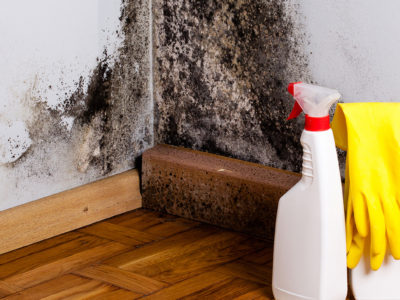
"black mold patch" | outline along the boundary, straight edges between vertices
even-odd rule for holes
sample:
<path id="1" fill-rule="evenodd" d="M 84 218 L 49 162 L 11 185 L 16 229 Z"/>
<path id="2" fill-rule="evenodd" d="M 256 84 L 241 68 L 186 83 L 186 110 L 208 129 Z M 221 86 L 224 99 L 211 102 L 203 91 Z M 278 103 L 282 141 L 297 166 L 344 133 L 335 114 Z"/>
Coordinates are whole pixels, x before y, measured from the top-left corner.
<path id="1" fill-rule="evenodd" d="M 109 102 L 111 97 L 112 71 L 109 67 L 107 61 L 107 56 L 99 63 L 92 76 L 88 88 L 86 99 L 85 98 L 86 105 L 85 109 L 81 117 L 82 122 L 89 123 L 96 114 L 100 112 L 105 112 L 109 107 Z"/>
<path id="2" fill-rule="evenodd" d="M 75 165 L 79 171 L 84 172 L 91 170 L 91 174 L 104 175 L 113 172 L 121 171 L 134 167 L 135 159 L 153 143 L 152 126 L 152 114 L 149 93 L 149 36 L 149 7 L 147 1 L 126 0 L 122 2 L 120 19 L 122 32 L 124 39 L 116 56 L 111 57 L 104 52 L 103 57 L 99 58 L 97 67 L 93 70 L 85 90 L 85 78 L 77 78 L 75 91 L 69 99 L 65 99 L 56 109 L 48 108 L 45 103 L 40 100 L 26 102 L 32 113 L 32 119 L 29 125 L 29 133 L 33 142 L 28 154 L 15 163 L 10 167 L 16 167 L 22 163 L 27 170 L 27 176 L 40 176 L 51 173 L 58 166 L 49 166 L 45 159 L 42 164 L 35 164 L 27 165 L 29 157 L 46 157 L 46 155 L 58 155 L 50 151 L 58 151 L 57 147 L 67 146 L 73 158 L 70 163 Z M 64 117 L 70 117 L 74 119 L 72 129 L 68 130 L 62 123 Z M 63 160 L 70 158 L 59 157 Z"/>
<path id="3" fill-rule="evenodd" d="M 157 0 L 154 6 L 155 34 L 155 78 L 156 98 L 155 113 L 156 119 L 155 130 L 157 141 L 216 153 L 296 171 L 300 170 L 301 148 L 299 140 L 302 128 L 299 121 L 285 121 L 294 101 L 285 90 L 288 83 L 299 79 L 299 75 L 303 75 L 302 80 L 307 79 L 307 60 L 298 48 L 299 38 L 295 32 L 293 21 L 289 16 L 284 2 L 279 0 L 267 1 L 243 1 L 227 0 L 187 1 Z"/>

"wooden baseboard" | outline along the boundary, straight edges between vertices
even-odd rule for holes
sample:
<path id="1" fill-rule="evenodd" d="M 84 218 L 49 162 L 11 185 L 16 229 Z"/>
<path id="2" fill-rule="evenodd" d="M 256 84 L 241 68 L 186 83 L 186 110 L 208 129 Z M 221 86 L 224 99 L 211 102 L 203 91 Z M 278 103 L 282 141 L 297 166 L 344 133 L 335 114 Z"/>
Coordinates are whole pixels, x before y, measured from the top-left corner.
<path id="1" fill-rule="evenodd" d="M 85 185 L 35 201 L 0 212 L 0 254 L 67 232 L 85 226 L 110 217 L 138 208 L 142 206 L 142 200 L 140 191 L 138 170 L 131 170 L 114 176 Z"/>
<path id="2" fill-rule="evenodd" d="M 299 174 L 221 156 L 183 148 L 164 145 L 159 145 L 143 153 L 142 164 L 142 185 L 143 207 L 172 214 L 251 234 L 272 241 L 274 237 L 275 221 L 278 202 L 282 195 L 301 179 Z"/>

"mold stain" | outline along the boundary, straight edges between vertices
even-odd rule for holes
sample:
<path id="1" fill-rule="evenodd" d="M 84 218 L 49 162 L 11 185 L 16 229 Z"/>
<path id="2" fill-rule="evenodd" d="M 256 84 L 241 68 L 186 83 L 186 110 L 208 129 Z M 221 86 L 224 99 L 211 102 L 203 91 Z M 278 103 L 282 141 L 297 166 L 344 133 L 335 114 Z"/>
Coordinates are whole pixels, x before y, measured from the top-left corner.
<path id="1" fill-rule="evenodd" d="M 108 67 L 107 59 L 107 53 L 104 53 L 105 57 L 99 62 L 97 67 L 92 74 L 87 93 L 85 101 L 85 108 L 79 117 L 80 121 L 84 124 L 89 124 L 97 114 L 106 112 L 109 108 L 109 104 L 111 96 L 112 74 L 112 69 Z"/>
<path id="2" fill-rule="evenodd" d="M 8 167 L 15 168 L 21 167 L 26 168 L 26 177 L 50 175 L 58 169 L 53 161 L 37 161 L 49 154 L 56 157 L 69 167 L 68 171 L 77 170 L 82 173 L 89 173 L 97 177 L 126 170 L 135 166 L 135 160 L 144 150 L 152 145 L 151 117 L 148 86 L 148 48 L 149 42 L 148 38 L 149 14 L 147 1 L 124 0 L 121 5 L 121 29 L 118 33 L 123 40 L 117 52 L 110 56 L 105 49 L 102 57 L 98 58 L 97 67 L 92 71 L 89 80 L 82 77 L 76 79 L 75 90 L 71 96 L 54 108 L 49 107 L 40 97 L 40 91 L 31 94 L 39 95 L 27 97 L 26 106 L 31 111 L 31 117 L 27 124 L 32 144 L 29 152 Z"/>
<path id="3" fill-rule="evenodd" d="M 287 122 L 286 118 L 293 102 L 286 90 L 287 83 L 298 78 L 307 79 L 307 59 L 302 53 L 300 48 L 301 38 L 295 30 L 295 26 L 284 1 L 245 0 L 203 1 L 157 1 L 154 8 L 155 20 L 155 81 L 156 93 L 155 114 L 156 118 L 155 131 L 157 141 L 215 153 L 286 169 L 300 171 L 301 147 L 299 141 L 302 128 L 298 121 Z"/>
<path id="4" fill-rule="evenodd" d="M 26 127 L 24 123 L 19 121 L 9 122 L 4 122 L 4 121 L 0 123 L 0 165 L 8 164 L 12 163 L 16 161 L 21 157 L 28 151 L 32 141 L 29 137 L 29 134 Z"/>

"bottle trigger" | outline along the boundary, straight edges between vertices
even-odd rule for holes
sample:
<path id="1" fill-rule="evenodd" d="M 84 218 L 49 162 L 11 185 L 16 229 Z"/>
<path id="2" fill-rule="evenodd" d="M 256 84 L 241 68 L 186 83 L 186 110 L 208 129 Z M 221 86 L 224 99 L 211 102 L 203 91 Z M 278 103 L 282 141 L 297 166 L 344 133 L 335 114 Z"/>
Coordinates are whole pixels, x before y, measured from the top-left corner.
<path id="1" fill-rule="evenodd" d="M 290 114 L 287 119 L 288 120 L 295 118 L 300 114 L 303 110 L 297 101 L 296 100 L 293 108 Z M 288 87 L 288 91 L 293 97 L 294 95 L 294 88 L 296 84 L 302 83 L 300 80 L 299 82 L 295 82 L 289 83 Z"/>
<path id="2" fill-rule="evenodd" d="M 300 114 L 303 110 L 300 105 L 299 105 L 297 101 L 296 100 L 293 108 L 290 114 L 287 119 L 288 120 L 295 118 Z"/>

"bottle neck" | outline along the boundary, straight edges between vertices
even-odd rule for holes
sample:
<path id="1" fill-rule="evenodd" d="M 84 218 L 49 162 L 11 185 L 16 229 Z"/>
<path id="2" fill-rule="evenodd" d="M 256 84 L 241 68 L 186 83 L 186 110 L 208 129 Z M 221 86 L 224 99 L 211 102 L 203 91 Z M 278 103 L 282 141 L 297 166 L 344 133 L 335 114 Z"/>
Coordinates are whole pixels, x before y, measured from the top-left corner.
<path id="1" fill-rule="evenodd" d="M 312 131 L 325 131 L 330 129 L 329 116 L 329 115 L 322 117 L 312 117 L 306 114 L 305 117 L 305 130 Z"/>

